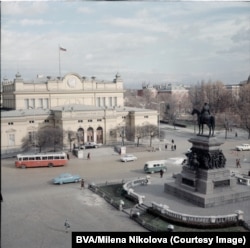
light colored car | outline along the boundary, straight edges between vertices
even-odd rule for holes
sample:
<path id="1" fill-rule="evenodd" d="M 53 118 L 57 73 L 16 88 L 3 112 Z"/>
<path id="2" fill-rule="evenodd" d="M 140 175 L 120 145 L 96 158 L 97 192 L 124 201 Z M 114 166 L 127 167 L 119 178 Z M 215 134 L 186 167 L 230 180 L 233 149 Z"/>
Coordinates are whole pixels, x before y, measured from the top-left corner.
<path id="1" fill-rule="evenodd" d="M 61 185 L 65 183 L 76 183 L 80 181 L 81 179 L 82 178 L 78 175 L 73 175 L 69 173 L 62 173 L 64 174 L 60 174 L 57 178 L 56 176 L 53 180 L 54 185 L 55 184 L 59 184 Z"/>
<path id="2" fill-rule="evenodd" d="M 137 160 L 137 157 L 132 154 L 128 154 L 124 155 L 122 158 L 121 156 L 121 161 L 123 162 L 127 162 Z"/>
<path id="3" fill-rule="evenodd" d="M 236 150 L 241 151 L 245 151 L 250 150 L 250 145 L 248 144 L 242 144 L 238 146 L 236 146 Z"/>

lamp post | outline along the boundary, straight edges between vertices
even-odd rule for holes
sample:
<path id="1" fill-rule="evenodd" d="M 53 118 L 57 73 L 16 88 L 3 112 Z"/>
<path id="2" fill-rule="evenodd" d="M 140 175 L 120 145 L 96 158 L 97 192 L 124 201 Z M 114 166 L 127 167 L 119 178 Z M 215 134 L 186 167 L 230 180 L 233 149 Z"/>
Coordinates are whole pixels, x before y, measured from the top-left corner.
<path id="1" fill-rule="evenodd" d="M 161 108 L 161 104 L 166 102 L 162 101 L 158 103 L 154 102 L 151 103 L 154 104 L 155 104 L 159 106 L 158 122 L 158 132 L 159 146 L 159 152 L 160 150 L 160 114 L 161 110 L 160 112 Z"/>
<path id="2" fill-rule="evenodd" d="M 36 152 L 36 145 L 35 130 L 35 107 L 29 106 L 28 107 L 29 109 L 33 109 L 33 122 L 34 126 L 33 135 L 33 140 L 35 148 L 35 154 Z"/>

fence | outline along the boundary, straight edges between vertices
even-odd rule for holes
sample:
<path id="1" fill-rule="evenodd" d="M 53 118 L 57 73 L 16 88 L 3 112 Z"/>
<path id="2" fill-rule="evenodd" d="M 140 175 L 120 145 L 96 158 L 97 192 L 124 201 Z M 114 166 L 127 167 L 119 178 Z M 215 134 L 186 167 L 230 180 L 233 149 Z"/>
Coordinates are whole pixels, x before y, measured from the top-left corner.
<path id="1" fill-rule="evenodd" d="M 243 214 L 244 214 L 241 210 L 237 210 L 234 214 L 225 215 L 211 216 L 198 216 L 185 214 L 173 211 L 168 206 L 152 202 L 152 208 L 150 209 L 154 210 L 160 214 L 161 216 L 176 222 L 184 223 L 189 225 L 202 226 L 218 226 L 237 225 L 238 223 L 243 221 Z"/>

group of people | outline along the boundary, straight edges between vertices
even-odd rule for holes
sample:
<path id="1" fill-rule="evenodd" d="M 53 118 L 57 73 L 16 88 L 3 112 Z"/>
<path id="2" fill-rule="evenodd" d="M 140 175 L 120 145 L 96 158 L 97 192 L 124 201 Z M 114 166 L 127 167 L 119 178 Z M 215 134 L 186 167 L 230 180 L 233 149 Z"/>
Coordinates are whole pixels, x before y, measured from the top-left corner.
<path id="1" fill-rule="evenodd" d="M 172 151 L 176 150 L 176 144 L 175 144 L 173 139 L 172 138 L 171 145 L 171 149 Z M 167 151 L 168 146 L 169 145 L 165 144 L 165 148 Z"/>

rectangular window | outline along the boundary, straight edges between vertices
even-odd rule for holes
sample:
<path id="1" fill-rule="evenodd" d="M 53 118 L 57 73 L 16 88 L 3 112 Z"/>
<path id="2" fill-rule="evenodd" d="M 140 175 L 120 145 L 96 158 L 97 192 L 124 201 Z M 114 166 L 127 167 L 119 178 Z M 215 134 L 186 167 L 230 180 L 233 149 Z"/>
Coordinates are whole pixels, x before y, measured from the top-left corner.
<path id="1" fill-rule="evenodd" d="M 29 99 L 24 99 L 24 107 L 25 109 L 29 109 Z"/>
<path id="2" fill-rule="evenodd" d="M 15 134 L 9 134 L 8 141 L 8 145 L 11 146 L 15 146 Z"/>
<path id="3" fill-rule="evenodd" d="M 112 103 L 112 97 L 109 97 L 109 106 L 112 107 L 113 106 Z"/>
<path id="4" fill-rule="evenodd" d="M 35 99 L 30 99 L 30 103 L 29 107 L 35 109 Z"/>
<path id="5" fill-rule="evenodd" d="M 43 99 L 41 98 L 39 98 L 37 102 L 37 107 L 39 108 L 43 108 Z"/>
<path id="6" fill-rule="evenodd" d="M 114 106 L 117 106 L 117 97 L 114 97 Z"/>
<path id="7" fill-rule="evenodd" d="M 97 97 L 97 106 L 100 107 L 101 105 L 100 97 Z"/>
<path id="8" fill-rule="evenodd" d="M 48 109 L 48 98 L 44 98 L 46 99 L 43 99 L 43 107 L 44 109 Z"/>
<path id="9" fill-rule="evenodd" d="M 33 132 L 28 132 L 29 141 L 31 142 L 31 140 L 32 142 Z"/>

